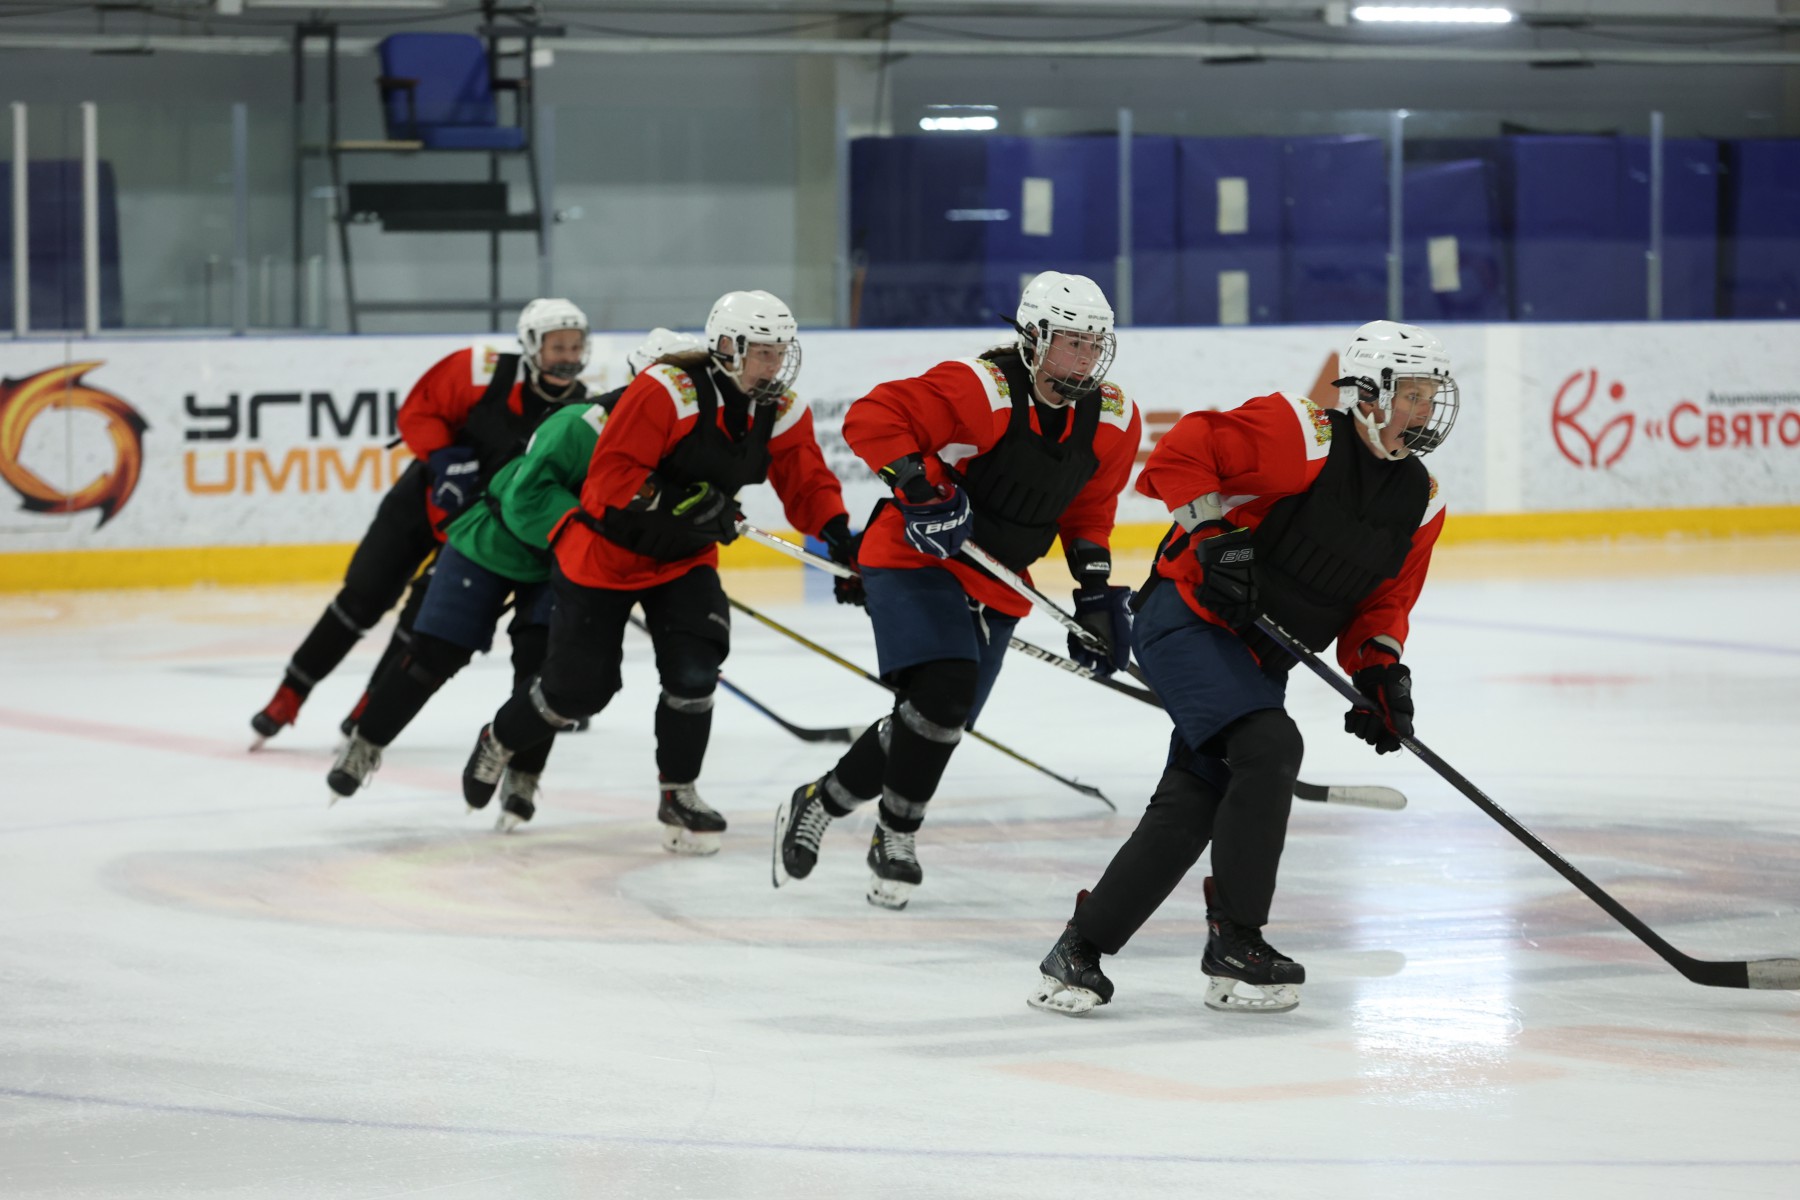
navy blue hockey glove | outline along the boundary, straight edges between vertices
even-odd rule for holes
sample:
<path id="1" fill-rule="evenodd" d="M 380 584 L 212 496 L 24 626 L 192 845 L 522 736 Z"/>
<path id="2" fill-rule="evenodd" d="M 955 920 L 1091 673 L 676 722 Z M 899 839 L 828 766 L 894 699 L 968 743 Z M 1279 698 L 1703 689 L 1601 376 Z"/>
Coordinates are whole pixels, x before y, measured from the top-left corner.
<path id="1" fill-rule="evenodd" d="M 696 533 L 719 544 L 728 544 L 738 537 L 737 524 L 741 516 L 734 497 L 707 482 L 698 482 L 691 485 L 669 510 L 671 516 L 685 524 Z"/>
<path id="2" fill-rule="evenodd" d="M 1131 618 L 1128 606 L 1133 590 L 1122 586 L 1079 587 L 1074 593 L 1075 616 L 1078 623 L 1100 641 L 1102 650 L 1097 652 L 1072 632 L 1068 635 L 1069 657 L 1104 678 L 1129 666 Z"/>
<path id="3" fill-rule="evenodd" d="M 433 452 L 427 457 L 427 466 L 431 474 L 431 502 L 450 517 L 459 514 L 475 499 L 479 491 L 480 466 L 474 449 L 466 446 L 449 446 Z"/>
<path id="4" fill-rule="evenodd" d="M 1239 528 L 1201 539 L 1196 543 L 1195 553 L 1205 571 L 1196 593 L 1198 600 L 1236 632 L 1249 628 L 1260 614 L 1259 596 L 1254 576 L 1254 550 L 1251 530 Z"/>
<path id="5" fill-rule="evenodd" d="M 1370 705 L 1353 707 L 1345 716 L 1345 730 L 1373 745 L 1380 755 L 1401 749 L 1400 738 L 1412 736 L 1415 710 L 1412 698 L 1409 667 L 1399 663 L 1385 663 L 1362 668 L 1351 677 L 1357 690 L 1370 701 Z"/>
<path id="6" fill-rule="evenodd" d="M 896 502 L 905 521 L 905 535 L 909 543 L 920 552 L 937 558 L 948 559 L 957 555 L 972 532 L 972 510 L 966 492 L 952 485 L 948 495 L 932 502 L 916 504 L 902 500 Z"/>
<path id="7" fill-rule="evenodd" d="M 862 539 L 861 535 L 851 535 L 847 516 L 839 515 L 830 520 L 820 532 L 820 538 L 826 544 L 828 555 L 833 562 L 854 570 L 858 568 L 857 555 Z M 859 574 L 848 577 L 834 577 L 834 596 L 837 603 L 864 606 L 866 600 L 863 583 Z"/>

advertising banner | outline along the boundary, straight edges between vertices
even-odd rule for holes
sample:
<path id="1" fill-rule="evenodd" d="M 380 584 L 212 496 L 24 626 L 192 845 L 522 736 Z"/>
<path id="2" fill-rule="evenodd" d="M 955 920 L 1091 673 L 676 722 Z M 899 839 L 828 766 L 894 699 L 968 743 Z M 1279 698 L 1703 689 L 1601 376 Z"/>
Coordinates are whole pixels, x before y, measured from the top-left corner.
<path id="1" fill-rule="evenodd" d="M 347 543 L 357 540 L 409 456 L 395 441 L 395 414 L 417 378 L 438 359 L 475 342 L 496 351 L 513 349 L 510 337 L 362 337 L 24 341 L 0 346 L 0 552 Z M 1800 504 L 1800 337 L 1785 323 L 1440 327 L 1460 384 L 1461 412 L 1453 434 L 1428 462 L 1454 513 Z M 1113 377 L 1144 412 L 1144 455 L 1183 414 L 1279 390 L 1329 401 L 1345 327 L 1122 330 Z M 1007 337 L 1005 329 L 805 332 L 799 390 L 812 407 L 821 443 L 858 524 L 881 490 L 838 433 L 847 406 L 882 380 L 917 374 L 940 360 L 973 355 Z M 619 386 L 634 334 L 601 334 L 594 338 L 590 390 Z M 745 494 L 744 510 L 759 525 L 788 526 L 771 488 Z M 1128 489 L 1119 509 L 1121 522 L 1165 521 L 1162 508 Z"/>

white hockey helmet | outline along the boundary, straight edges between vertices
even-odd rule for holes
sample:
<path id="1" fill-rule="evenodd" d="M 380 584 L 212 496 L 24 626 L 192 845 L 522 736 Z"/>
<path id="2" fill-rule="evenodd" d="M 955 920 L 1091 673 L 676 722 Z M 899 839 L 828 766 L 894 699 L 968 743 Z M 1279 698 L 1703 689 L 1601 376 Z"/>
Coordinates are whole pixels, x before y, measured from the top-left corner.
<path id="1" fill-rule="evenodd" d="M 1418 326 L 1382 320 L 1361 325 L 1340 357 L 1342 376 L 1333 383 L 1340 388 L 1340 407 L 1358 420 L 1370 445 L 1384 458 L 1400 459 L 1409 453 L 1423 455 L 1438 447 L 1451 430 L 1460 408 L 1460 391 L 1451 373 L 1449 356 L 1440 339 Z M 1393 404 L 1398 381 L 1411 378 L 1433 380 L 1436 384 L 1430 417 L 1425 424 L 1405 430 L 1399 450 L 1391 453 L 1382 445 L 1381 435 L 1394 416 Z M 1369 412 L 1359 406 L 1369 404 Z"/>
<path id="2" fill-rule="evenodd" d="M 784 347 L 780 367 L 772 377 L 744 391 L 755 401 L 773 401 L 780 398 L 797 378 L 801 362 L 797 322 L 786 304 L 766 290 L 728 292 L 713 305 L 704 328 L 706 347 L 721 371 L 741 386 L 749 346 L 761 344 Z"/>
<path id="3" fill-rule="evenodd" d="M 1067 403 L 1078 399 L 1100 386 L 1115 355 L 1114 311 L 1098 284 L 1086 276 L 1045 271 L 1032 278 L 1023 289 L 1014 321 L 1020 351 L 1030 375 L 1036 383 L 1054 341 L 1087 351 L 1092 365 L 1082 374 L 1066 377 L 1048 376 L 1049 390 Z"/>
<path id="4" fill-rule="evenodd" d="M 699 337 L 659 327 L 649 332 L 641 343 L 626 355 L 627 368 L 633 378 L 655 362 L 666 356 L 678 354 L 698 353 L 707 349 Z"/>
<path id="5" fill-rule="evenodd" d="M 528 303 L 520 313 L 517 330 L 525 366 L 535 379 L 541 372 L 541 354 L 545 337 L 552 332 L 571 329 L 580 331 L 583 336 L 582 356 L 570 378 L 580 374 L 587 364 L 589 354 L 588 337 L 590 326 L 585 313 L 570 300 L 557 298 L 538 298 Z"/>

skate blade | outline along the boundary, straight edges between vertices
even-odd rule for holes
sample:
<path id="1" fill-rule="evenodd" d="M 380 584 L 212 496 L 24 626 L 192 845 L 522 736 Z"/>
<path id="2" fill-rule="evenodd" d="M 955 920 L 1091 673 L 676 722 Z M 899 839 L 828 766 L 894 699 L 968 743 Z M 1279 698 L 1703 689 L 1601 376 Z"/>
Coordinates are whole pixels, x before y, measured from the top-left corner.
<path id="1" fill-rule="evenodd" d="M 1069 986 L 1049 975 L 1043 975 L 1037 990 L 1027 997 L 1028 1005 L 1034 1008 L 1063 1015 L 1078 1016 L 1087 1014 L 1105 1001 L 1096 993 L 1089 989 Z"/>
<path id="2" fill-rule="evenodd" d="M 898 911 L 906 908 L 912 891 L 918 885 L 901 881 L 885 879 L 872 875 L 866 894 L 867 901 L 872 905 Z"/>
<path id="3" fill-rule="evenodd" d="M 678 825 L 664 825 L 663 829 L 662 842 L 664 848 L 671 853 L 690 856 L 708 856 L 716 854 L 720 851 L 722 843 L 722 833 L 693 831 Z"/>
<path id="4" fill-rule="evenodd" d="M 1297 1007 L 1300 1000 L 1298 985 L 1257 985 L 1221 976 L 1209 976 L 1204 1002 L 1207 1007 L 1221 1012 L 1241 1012 L 1276 1013 L 1289 1011 Z"/>
<path id="5" fill-rule="evenodd" d="M 791 801 L 786 801 L 779 806 L 775 815 L 772 849 L 771 876 L 772 886 L 778 889 L 797 878 L 787 871 L 781 850 L 785 833 L 788 827 L 793 806 Z"/>
<path id="6" fill-rule="evenodd" d="M 529 819 L 509 811 L 502 810 L 498 815 L 494 828 L 498 832 L 504 834 L 510 834 Z"/>

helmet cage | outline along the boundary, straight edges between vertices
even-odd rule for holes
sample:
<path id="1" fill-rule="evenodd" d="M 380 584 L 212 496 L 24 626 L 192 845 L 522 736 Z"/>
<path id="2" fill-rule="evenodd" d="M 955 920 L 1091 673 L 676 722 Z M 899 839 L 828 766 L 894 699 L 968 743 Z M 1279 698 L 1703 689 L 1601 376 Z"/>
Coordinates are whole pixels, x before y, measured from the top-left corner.
<path id="1" fill-rule="evenodd" d="M 1340 389 L 1340 405 L 1347 408 L 1361 426 L 1370 445 L 1383 457 L 1396 460 L 1409 454 L 1424 455 L 1439 447 L 1453 428 L 1460 410 L 1460 387 L 1451 375 L 1434 371 L 1398 374 L 1390 367 L 1382 367 L 1378 380 L 1365 376 L 1353 376 L 1333 381 Z M 1401 436 L 1401 450 L 1389 453 L 1380 438 L 1395 417 L 1394 405 L 1399 383 L 1414 379 L 1428 380 L 1436 385 L 1430 401 L 1431 413 L 1424 425 L 1407 427 Z M 1373 411 L 1363 411 L 1364 403 Z"/>
<path id="2" fill-rule="evenodd" d="M 582 355 L 568 376 L 556 376 L 560 378 L 576 379 L 586 369 L 591 354 L 590 327 L 587 317 L 578 307 L 566 300 L 542 299 L 531 301 L 520 314 L 517 332 L 523 362 L 533 380 L 543 378 L 542 355 L 545 338 L 551 333 L 561 330 L 576 330 L 582 334 Z"/>
<path id="3" fill-rule="evenodd" d="M 1053 324 L 1049 318 L 1041 318 L 1032 324 L 1019 326 L 1021 356 L 1034 383 L 1047 382 L 1051 391 L 1062 397 L 1064 403 L 1073 403 L 1093 393 L 1105 378 L 1116 354 L 1116 335 L 1110 330 L 1093 330 Z M 1045 363 L 1053 346 L 1058 344 L 1060 334 L 1061 344 L 1077 352 L 1091 350 L 1092 366 L 1085 374 L 1068 378 L 1051 375 L 1045 371 Z"/>
<path id="4" fill-rule="evenodd" d="M 777 401 L 790 389 L 797 378 L 802 360 L 802 352 L 797 338 L 783 341 L 751 338 L 741 333 L 724 335 L 731 348 L 729 353 L 720 349 L 716 343 L 709 348 L 712 361 L 726 375 L 754 402 L 763 403 Z M 743 387 L 742 378 L 750 348 L 757 345 L 780 346 L 783 352 L 781 363 L 773 377 L 753 387 Z"/>

